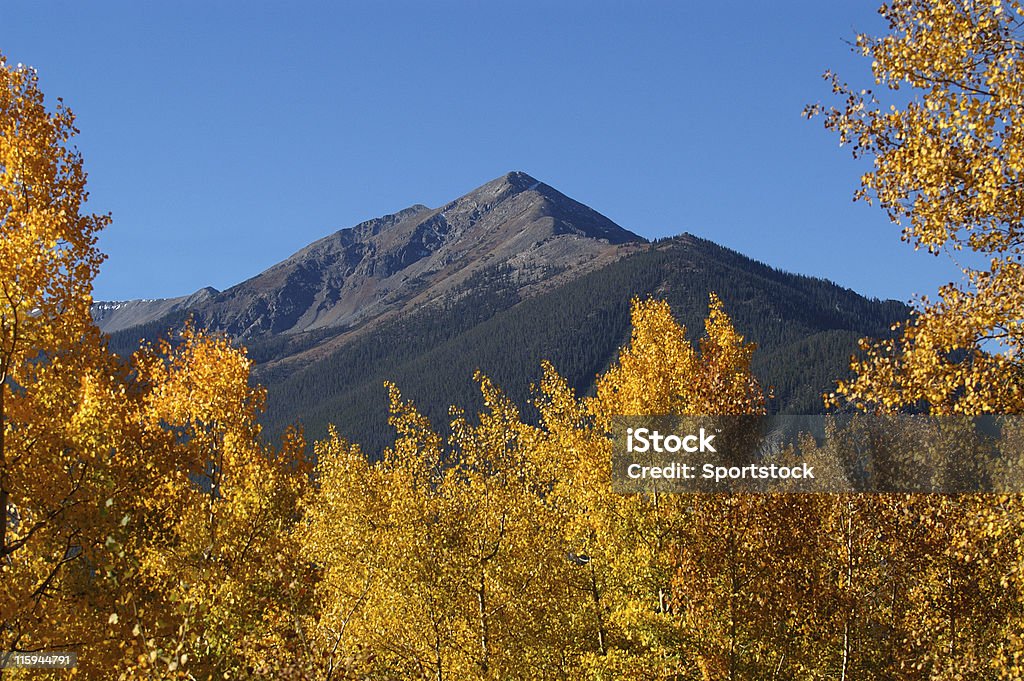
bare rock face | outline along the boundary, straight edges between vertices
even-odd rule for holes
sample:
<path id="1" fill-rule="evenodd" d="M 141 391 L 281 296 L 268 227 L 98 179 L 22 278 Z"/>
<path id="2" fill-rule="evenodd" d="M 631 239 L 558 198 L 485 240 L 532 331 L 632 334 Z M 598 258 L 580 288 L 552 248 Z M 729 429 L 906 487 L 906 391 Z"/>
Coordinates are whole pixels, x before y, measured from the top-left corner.
<path id="1" fill-rule="evenodd" d="M 150 322 L 180 310 L 192 310 L 203 325 L 245 340 L 267 335 L 347 328 L 412 307 L 442 301 L 470 277 L 486 268 L 499 267 L 525 296 L 554 279 L 572 277 L 619 257 L 622 245 L 644 241 L 588 207 L 521 172 L 511 172 L 436 210 L 419 205 L 336 232 L 310 245 L 262 273 L 221 293 L 207 288 L 191 296 L 166 300 L 95 304 L 93 314 L 100 329 L 111 332 Z"/>

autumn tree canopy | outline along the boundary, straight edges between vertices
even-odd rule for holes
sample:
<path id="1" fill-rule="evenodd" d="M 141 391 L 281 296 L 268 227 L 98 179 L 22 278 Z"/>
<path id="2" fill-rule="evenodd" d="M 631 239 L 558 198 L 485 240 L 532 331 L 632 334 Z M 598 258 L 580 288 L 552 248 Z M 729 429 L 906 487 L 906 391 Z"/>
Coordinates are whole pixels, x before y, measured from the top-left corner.
<path id="1" fill-rule="evenodd" d="M 109 219 L 83 211 L 87 196 L 81 158 L 70 144 L 76 132 L 73 115 L 59 100 L 52 111 L 47 108 L 34 69 L 10 65 L 0 55 L 0 648 L 17 649 L 18 643 L 63 629 L 71 637 L 83 638 L 92 619 L 85 608 L 74 624 L 59 610 L 69 606 L 82 565 L 93 560 L 100 575 L 107 562 L 97 555 L 112 520 L 89 501 L 105 497 L 111 486 L 106 456 L 109 439 L 86 432 L 79 426 L 95 421 L 107 371 L 99 355 L 99 335 L 90 323 L 91 284 L 102 258 L 95 245 L 96 235 Z"/>
<path id="2" fill-rule="evenodd" d="M 853 365 L 859 377 L 839 385 L 839 394 L 855 404 L 896 408 L 927 403 L 934 413 L 1018 412 L 1024 405 L 1024 375 L 1021 363 L 1024 310 L 1024 180 L 1024 9 L 1019 2 L 969 2 L 962 0 L 896 0 L 879 9 L 889 28 L 882 36 L 858 35 L 854 49 L 871 62 L 875 88 L 849 86 L 833 73 L 826 74 L 843 104 L 833 107 L 809 106 L 807 115 L 824 114 L 824 125 L 853 147 L 854 155 L 871 160 L 873 168 L 863 175 L 857 196 L 882 207 L 902 230 L 902 239 L 931 253 L 973 251 L 985 264 L 964 267 L 964 282 L 941 287 L 937 299 L 922 298 L 920 313 L 902 327 L 898 339 L 863 346 L 868 355 Z"/>
<path id="3" fill-rule="evenodd" d="M 48 109 L 34 69 L 9 65 L 0 55 L 0 653 L 66 650 L 81 651 L 79 671 L 91 678 L 176 678 L 185 676 L 209 678 L 237 677 L 241 666 L 274 675 L 293 664 L 295 619 L 307 564 L 296 559 L 288 533 L 298 516 L 296 505 L 310 481 L 302 437 L 292 430 L 277 449 L 264 443 L 256 418 L 262 406 L 262 390 L 249 384 L 250 360 L 228 340 L 188 328 L 171 342 L 141 348 L 131 360 L 112 355 L 91 319 L 92 283 L 102 259 L 95 238 L 110 218 L 85 211 L 86 179 L 81 156 L 72 145 L 75 118 L 60 100 Z"/>

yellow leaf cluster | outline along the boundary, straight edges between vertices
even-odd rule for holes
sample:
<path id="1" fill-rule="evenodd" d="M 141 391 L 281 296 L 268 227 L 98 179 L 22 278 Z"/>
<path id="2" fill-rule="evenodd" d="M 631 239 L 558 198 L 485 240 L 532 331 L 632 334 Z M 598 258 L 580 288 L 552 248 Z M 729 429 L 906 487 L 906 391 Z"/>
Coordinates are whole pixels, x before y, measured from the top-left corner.
<path id="1" fill-rule="evenodd" d="M 863 408 L 896 409 L 926 405 L 936 413 L 1017 413 L 1022 406 L 1021 325 L 1024 313 L 1020 263 L 1024 252 L 1024 128 L 1024 44 L 1021 31 L 1024 8 L 1017 2 L 964 2 L 960 0 L 896 0 L 880 9 L 890 28 L 882 37 L 858 36 L 855 49 L 871 61 L 878 91 L 856 91 L 829 73 L 834 92 L 845 99 L 842 107 L 808 107 L 808 115 L 823 113 L 826 127 L 837 132 L 842 143 L 852 143 L 855 155 L 872 159 L 872 169 L 863 176 L 857 196 L 878 203 L 902 229 L 902 239 L 935 254 L 970 250 L 982 255 L 987 265 L 965 267 L 963 284 L 943 287 L 936 302 L 923 299 L 917 315 L 900 329 L 898 339 L 863 345 L 867 355 L 854 362 L 857 379 L 839 384 L 838 398 Z"/>

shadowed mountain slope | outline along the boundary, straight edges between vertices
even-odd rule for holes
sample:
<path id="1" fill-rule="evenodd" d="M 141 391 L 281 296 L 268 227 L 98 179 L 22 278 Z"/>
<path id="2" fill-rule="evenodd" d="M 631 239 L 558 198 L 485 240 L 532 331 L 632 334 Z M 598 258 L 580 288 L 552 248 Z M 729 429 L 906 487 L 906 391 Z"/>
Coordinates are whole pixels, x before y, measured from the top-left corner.
<path id="1" fill-rule="evenodd" d="M 454 404 L 472 413 L 483 406 L 472 377 L 478 368 L 490 376 L 530 415 L 530 384 L 540 381 L 540 361 L 547 358 L 580 394 L 590 392 L 596 374 L 606 369 L 630 334 L 629 301 L 633 296 L 665 298 L 694 340 L 702 334 L 710 291 L 718 292 L 739 331 L 759 346 L 754 359 L 755 374 L 775 392 L 769 408 L 776 413 L 821 413 L 823 393 L 832 389 L 836 379 L 847 376 L 849 359 L 861 337 L 886 335 L 892 323 L 906 318 L 909 309 L 899 302 L 870 300 L 826 281 L 782 272 L 696 237 L 685 235 L 656 244 L 529 299 L 517 300 L 499 269 L 476 278 L 465 295 L 442 307 L 431 308 L 394 320 L 296 372 L 285 374 L 262 368 L 260 375 L 270 389 L 267 426 L 278 433 L 289 423 L 301 419 L 310 434 L 320 437 L 333 422 L 342 434 L 377 452 L 392 439 L 387 422 L 385 380 L 393 381 L 440 428 L 448 422 L 448 405 Z"/>

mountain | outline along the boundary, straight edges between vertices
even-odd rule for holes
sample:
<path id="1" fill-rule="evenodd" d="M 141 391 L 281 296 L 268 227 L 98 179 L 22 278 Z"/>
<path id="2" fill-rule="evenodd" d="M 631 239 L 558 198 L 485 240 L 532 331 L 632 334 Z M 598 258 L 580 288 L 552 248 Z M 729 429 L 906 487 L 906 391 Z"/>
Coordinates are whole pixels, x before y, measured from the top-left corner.
<path id="1" fill-rule="evenodd" d="M 579 392 L 586 392 L 628 337 L 630 297 L 653 296 L 667 299 L 695 338 L 701 332 L 710 290 L 718 293 L 741 333 L 759 344 L 754 367 L 764 383 L 774 386 L 773 410 L 793 413 L 821 411 L 820 394 L 845 374 L 858 337 L 885 335 L 893 322 L 906 318 L 908 309 L 900 303 L 870 300 L 827 281 L 781 272 L 690 234 L 650 244 L 600 214 L 523 173 L 513 171 L 436 210 L 419 205 L 328 235 L 255 277 L 222 292 L 206 289 L 186 298 L 96 304 L 93 317 L 110 336 L 112 349 L 123 354 L 193 317 L 201 326 L 231 334 L 249 347 L 257 378 L 268 387 L 267 432 L 277 434 L 288 424 L 301 419 L 310 437 L 321 437 L 332 422 L 343 434 L 376 452 L 389 441 L 384 380 L 392 380 L 438 424 L 446 423 L 449 403 L 471 410 L 480 407 L 472 372 L 481 368 L 529 411 L 529 384 L 539 379 L 540 359 L 549 359 Z"/>
<path id="2" fill-rule="evenodd" d="M 521 172 L 509 173 L 436 210 L 419 205 L 336 232 L 315 242 L 262 273 L 234 287 L 201 300 L 195 298 L 99 304 L 95 317 L 102 330 L 114 331 L 149 322 L 186 307 L 201 315 L 205 324 L 245 341 L 271 334 L 292 334 L 327 329 L 351 328 L 372 319 L 422 305 L 452 290 L 485 266 L 507 265 L 521 288 L 528 289 L 561 274 L 590 269 L 615 256 L 619 245 L 644 241 L 602 215 Z"/>

